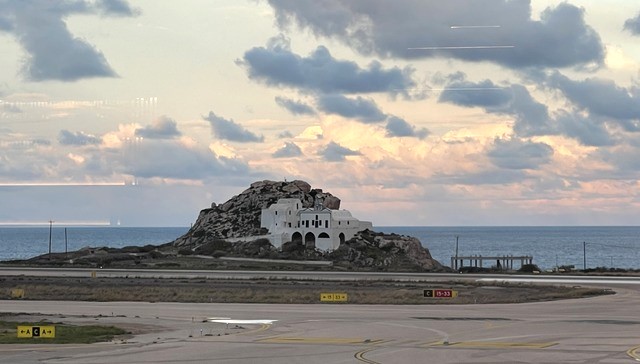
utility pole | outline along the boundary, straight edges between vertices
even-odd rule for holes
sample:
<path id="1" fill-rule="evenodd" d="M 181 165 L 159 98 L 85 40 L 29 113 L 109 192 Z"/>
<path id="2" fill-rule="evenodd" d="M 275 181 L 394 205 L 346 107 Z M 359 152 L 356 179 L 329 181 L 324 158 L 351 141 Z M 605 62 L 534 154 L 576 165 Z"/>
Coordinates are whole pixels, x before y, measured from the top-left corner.
<path id="1" fill-rule="evenodd" d="M 586 270 L 586 242 L 583 242 L 583 270 Z"/>
<path id="2" fill-rule="evenodd" d="M 68 255 L 68 246 L 67 233 L 67 229 L 66 226 L 64 230 L 65 238 L 65 257 L 69 256 Z"/>
<path id="3" fill-rule="evenodd" d="M 52 225 L 54 221 L 53 220 L 49 220 L 50 227 L 49 232 L 49 250 L 48 259 L 51 260 L 52 241 Z"/>
<path id="4" fill-rule="evenodd" d="M 456 236 L 456 244 L 455 255 L 456 259 L 455 268 L 457 271 L 458 267 L 458 263 L 459 265 L 458 258 L 458 246 L 459 248 L 458 242 L 459 236 Z"/>

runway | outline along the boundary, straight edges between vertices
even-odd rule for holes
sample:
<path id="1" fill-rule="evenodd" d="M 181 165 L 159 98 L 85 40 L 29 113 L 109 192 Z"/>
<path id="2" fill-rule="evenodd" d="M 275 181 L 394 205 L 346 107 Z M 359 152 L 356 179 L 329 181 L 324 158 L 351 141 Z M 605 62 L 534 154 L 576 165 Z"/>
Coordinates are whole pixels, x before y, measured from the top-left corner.
<path id="1" fill-rule="evenodd" d="M 213 270 L 182 270 L 160 269 L 102 269 L 80 268 L 29 268 L 0 266 L 0 276 L 38 276 L 61 277 L 144 278 L 179 278 L 192 279 L 196 278 L 211 279 L 258 279 L 319 280 L 351 281 L 368 280 L 390 280 L 420 282 L 447 281 L 457 280 L 486 282 L 495 281 L 501 281 L 517 283 L 573 284 L 612 286 L 627 285 L 631 286 L 640 285 L 640 276 L 596 276 L 563 274 L 559 275 L 463 274 L 454 273 L 368 272 L 305 271 L 263 271 Z"/>
<path id="2" fill-rule="evenodd" d="M 628 279 L 614 286 L 618 294 L 584 299 L 536 303 L 485 305 L 427 305 L 423 306 L 322 304 L 310 305 L 152 303 L 115 302 L 0 301 L 0 312 L 18 312 L 62 315 L 67 322 L 111 324 L 126 327 L 144 327 L 152 332 L 136 336 L 126 341 L 88 345 L 1 345 L 0 352 L 1 362 L 14 363 L 241 363 L 503 363 L 634 363 L 640 356 L 640 317 L 637 309 L 640 296 L 635 280 Z M 228 319 L 246 323 L 203 322 L 208 318 Z M 48 318 L 55 322 L 63 319 L 57 316 Z"/>

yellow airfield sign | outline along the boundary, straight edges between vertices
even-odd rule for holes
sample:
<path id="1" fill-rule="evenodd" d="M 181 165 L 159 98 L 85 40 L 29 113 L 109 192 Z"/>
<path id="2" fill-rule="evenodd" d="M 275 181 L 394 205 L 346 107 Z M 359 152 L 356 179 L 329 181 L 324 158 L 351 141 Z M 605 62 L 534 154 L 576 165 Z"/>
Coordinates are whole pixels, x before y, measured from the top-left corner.
<path id="1" fill-rule="evenodd" d="M 321 293 L 320 298 L 321 302 L 347 302 L 348 298 L 347 293 Z"/>
<path id="2" fill-rule="evenodd" d="M 55 326 L 17 326 L 17 338 L 55 338 Z"/>
<path id="3" fill-rule="evenodd" d="M 15 289 L 11 289 L 10 295 L 11 293 L 11 298 L 24 298 L 25 293 L 24 290 L 24 289 L 13 288 Z"/>

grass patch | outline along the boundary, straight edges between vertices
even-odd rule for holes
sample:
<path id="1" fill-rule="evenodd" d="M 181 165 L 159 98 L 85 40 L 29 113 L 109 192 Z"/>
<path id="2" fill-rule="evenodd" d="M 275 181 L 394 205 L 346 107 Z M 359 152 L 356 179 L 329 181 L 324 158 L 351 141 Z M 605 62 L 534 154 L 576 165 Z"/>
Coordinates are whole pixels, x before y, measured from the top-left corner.
<path id="1" fill-rule="evenodd" d="M 7 299 L 11 288 L 19 287 L 25 290 L 25 300 L 102 301 L 190 302 L 247 303 L 319 303 L 320 294 L 328 292 L 348 293 L 348 303 L 359 304 L 439 304 L 514 303 L 576 298 L 615 293 L 613 291 L 584 287 L 543 286 L 530 284 L 511 284 L 499 282 L 484 283 L 455 281 L 447 282 L 404 282 L 389 280 L 361 281 L 338 281 L 267 279 L 244 280 L 234 279 L 162 279 L 140 278 L 102 278 L 98 279 L 84 278 L 22 277 L 7 277 L 0 280 L 0 298 L 5 291 Z M 423 298 L 423 289 L 436 289 L 446 288 L 458 291 L 458 297 L 444 300 Z"/>
<path id="2" fill-rule="evenodd" d="M 125 330 L 112 326 L 86 325 L 88 326 L 80 325 L 81 326 L 67 324 L 44 322 L 22 322 L 0 321 L 0 344 L 31 344 L 35 343 L 44 344 L 88 344 L 98 342 L 110 341 L 117 336 L 127 334 Z M 17 338 L 17 326 L 55 326 L 56 334 L 56 338 Z"/>

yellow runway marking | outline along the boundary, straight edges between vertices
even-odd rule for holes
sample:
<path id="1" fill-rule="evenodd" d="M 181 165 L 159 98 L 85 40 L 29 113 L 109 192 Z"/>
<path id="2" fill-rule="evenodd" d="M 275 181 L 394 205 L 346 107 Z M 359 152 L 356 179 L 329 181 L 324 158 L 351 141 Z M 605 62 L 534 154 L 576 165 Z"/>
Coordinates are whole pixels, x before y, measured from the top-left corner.
<path id="1" fill-rule="evenodd" d="M 541 349 L 553 346 L 557 344 L 553 342 L 544 342 L 540 343 L 536 342 L 501 342 L 479 341 L 455 342 L 451 342 L 447 344 L 441 341 L 438 342 L 425 344 L 424 346 L 432 346 L 430 347 L 439 346 L 461 347 L 470 348 L 518 348 Z"/>
<path id="2" fill-rule="evenodd" d="M 379 344 L 386 341 L 378 339 L 374 340 L 369 340 L 358 338 L 337 338 L 315 337 L 273 337 L 259 340 L 259 342 L 274 343 L 289 343 L 312 344 L 348 344 L 352 345 L 373 344 Z"/>
<path id="3" fill-rule="evenodd" d="M 640 345 L 637 346 L 630 349 L 626 352 L 628 356 L 629 356 L 637 361 L 640 361 L 640 356 L 638 352 L 636 351 L 640 350 Z"/>

